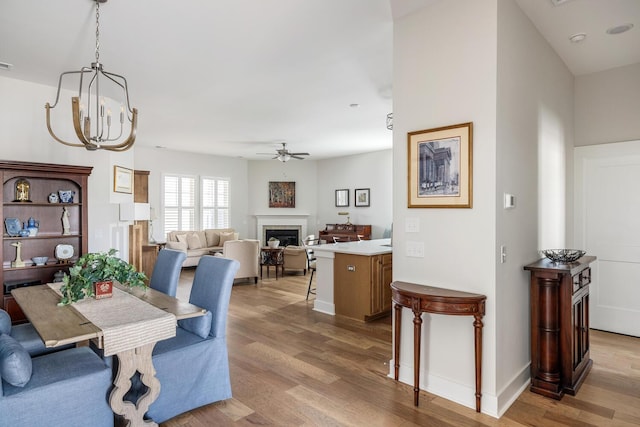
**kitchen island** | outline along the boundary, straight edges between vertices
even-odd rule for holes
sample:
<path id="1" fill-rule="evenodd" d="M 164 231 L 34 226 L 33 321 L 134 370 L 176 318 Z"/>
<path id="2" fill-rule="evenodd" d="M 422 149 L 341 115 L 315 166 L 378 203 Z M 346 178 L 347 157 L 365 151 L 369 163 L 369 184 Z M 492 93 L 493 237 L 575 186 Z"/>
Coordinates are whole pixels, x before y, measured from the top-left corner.
<path id="1" fill-rule="evenodd" d="M 314 304 L 314 310 L 327 314 L 344 316 L 363 321 L 367 321 L 389 314 L 391 310 L 392 254 L 391 239 L 378 239 L 372 240 L 318 245 L 314 247 L 317 271 L 316 284 L 316 298 Z"/>

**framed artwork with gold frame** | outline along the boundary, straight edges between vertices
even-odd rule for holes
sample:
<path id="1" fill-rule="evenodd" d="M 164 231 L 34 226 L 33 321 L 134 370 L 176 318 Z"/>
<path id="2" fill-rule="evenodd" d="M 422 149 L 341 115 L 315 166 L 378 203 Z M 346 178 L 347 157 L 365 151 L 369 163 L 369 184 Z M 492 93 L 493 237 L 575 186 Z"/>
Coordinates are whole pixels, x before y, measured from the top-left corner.
<path id="1" fill-rule="evenodd" d="M 120 166 L 114 165 L 114 192 L 129 194 L 132 194 L 133 188 L 133 170 Z"/>
<path id="2" fill-rule="evenodd" d="M 408 133 L 408 208 L 472 208 L 472 134 L 473 126 L 472 122 L 412 132 Z"/>

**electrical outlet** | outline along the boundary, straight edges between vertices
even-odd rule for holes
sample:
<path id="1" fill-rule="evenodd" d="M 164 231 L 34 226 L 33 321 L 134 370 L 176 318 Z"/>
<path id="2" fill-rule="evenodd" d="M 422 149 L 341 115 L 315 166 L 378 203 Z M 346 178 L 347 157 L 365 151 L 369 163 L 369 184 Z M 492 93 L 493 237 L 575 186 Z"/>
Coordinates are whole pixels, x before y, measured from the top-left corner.
<path id="1" fill-rule="evenodd" d="M 354 272 L 356 271 L 356 269 L 355 265 L 347 265 L 347 271 Z"/>
<path id="2" fill-rule="evenodd" d="M 502 245 L 500 248 L 501 263 L 506 263 L 507 255 L 507 250 L 505 245 Z"/>

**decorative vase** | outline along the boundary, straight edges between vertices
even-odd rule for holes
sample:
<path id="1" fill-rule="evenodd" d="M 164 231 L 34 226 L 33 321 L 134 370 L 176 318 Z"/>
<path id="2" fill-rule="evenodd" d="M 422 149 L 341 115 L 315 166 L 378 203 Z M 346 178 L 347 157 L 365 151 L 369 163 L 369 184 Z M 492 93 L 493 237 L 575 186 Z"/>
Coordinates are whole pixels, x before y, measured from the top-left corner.
<path id="1" fill-rule="evenodd" d="M 267 242 L 267 243 L 270 248 L 274 249 L 279 247 L 280 241 L 278 240 L 271 240 Z"/>
<path id="2" fill-rule="evenodd" d="M 75 191 L 69 190 L 60 190 L 58 191 L 60 202 L 63 203 L 73 203 L 74 195 L 75 195 Z"/>

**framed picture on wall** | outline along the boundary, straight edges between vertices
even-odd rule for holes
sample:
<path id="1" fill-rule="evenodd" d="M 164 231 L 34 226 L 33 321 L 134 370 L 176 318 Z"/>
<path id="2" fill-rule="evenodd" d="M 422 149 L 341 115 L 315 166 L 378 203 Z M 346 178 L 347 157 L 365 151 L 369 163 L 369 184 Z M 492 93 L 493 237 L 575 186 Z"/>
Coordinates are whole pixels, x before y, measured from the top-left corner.
<path id="1" fill-rule="evenodd" d="M 269 182 L 269 208 L 295 208 L 295 182 Z"/>
<path id="2" fill-rule="evenodd" d="M 472 136 L 473 124 L 470 122 L 449 126 L 412 132 L 408 133 L 408 208 L 472 208 Z"/>
<path id="3" fill-rule="evenodd" d="M 114 165 L 114 192 L 124 193 L 128 194 L 132 194 L 133 186 L 133 170 L 126 168 L 120 166 Z"/>
<path id="4" fill-rule="evenodd" d="M 335 206 L 338 207 L 348 207 L 349 205 L 349 190 L 347 189 L 338 189 L 340 190 L 335 190 Z"/>
<path id="5" fill-rule="evenodd" d="M 368 189 L 355 189 L 354 192 L 355 195 L 354 200 L 354 206 L 357 207 L 369 207 L 370 205 L 370 189 L 366 188 Z"/>

